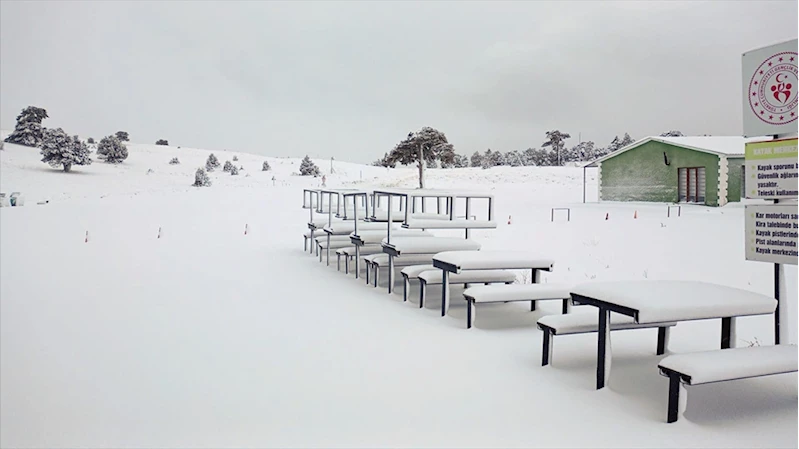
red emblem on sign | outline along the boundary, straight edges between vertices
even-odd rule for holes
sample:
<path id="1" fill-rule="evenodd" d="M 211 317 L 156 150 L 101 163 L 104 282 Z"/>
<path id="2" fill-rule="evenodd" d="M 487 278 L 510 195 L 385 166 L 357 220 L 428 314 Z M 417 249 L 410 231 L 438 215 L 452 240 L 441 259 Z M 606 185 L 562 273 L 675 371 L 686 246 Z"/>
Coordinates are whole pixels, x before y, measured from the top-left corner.
<path id="1" fill-rule="evenodd" d="M 749 84 L 749 103 L 752 110 L 759 119 L 768 124 L 779 125 L 790 123 L 796 120 L 796 109 L 799 102 L 799 84 L 797 76 L 797 52 L 782 52 L 765 59 L 754 72 Z"/>

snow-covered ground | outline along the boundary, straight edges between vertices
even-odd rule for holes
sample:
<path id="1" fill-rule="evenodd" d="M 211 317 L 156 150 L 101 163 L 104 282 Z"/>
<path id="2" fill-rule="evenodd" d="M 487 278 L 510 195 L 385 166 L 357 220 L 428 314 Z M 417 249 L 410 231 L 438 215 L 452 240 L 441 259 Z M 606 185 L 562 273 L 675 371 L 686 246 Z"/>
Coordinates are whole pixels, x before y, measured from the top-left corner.
<path id="1" fill-rule="evenodd" d="M 657 374 L 656 330 L 622 331 L 613 335 L 613 371 L 608 389 L 594 390 L 595 334 L 556 338 L 553 366 L 540 367 L 541 333 L 534 326 L 540 316 L 558 312 L 558 303 L 545 303 L 534 313 L 524 304 L 479 305 L 474 329 L 463 329 L 464 306 L 455 300 L 447 318 L 438 317 L 435 288 L 426 310 L 365 284 L 320 263 L 301 249 L 308 211 L 301 209 L 301 188 L 318 185 L 320 180 L 295 176 L 300 161 L 236 153 L 245 169 L 238 177 L 216 171 L 210 188 L 190 188 L 196 168 L 203 165 L 209 151 L 131 144 L 129 160 L 117 167 L 99 161 L 65 174 L 40 162 L 37 150 L 8 144 L 0 154 L 0 192 L 22 191 L 27 205 L 0 210 L 0 447 L 797 447 L 797 376 L 792 374 L 689 388 L 686 417 L 675 424 L 665 424 L 667 380 Z M 772 290 L 772 265 L 744 261 L 742 205 L 713 208 L 683 205 L 681 218 L 666 218 L 666 204 L 596 203 L 596 182 L 589 170 L 588 203 L 583 204 L 581 168 L 504 168 L 429 170 L 428 186 L 491 190 L 497 197 L 498 229 L 473 233 L 484 249 L 524 249 L 556 259 L 555 271 L 544 276 L 547 282 L 629 279 L 700 279 L 769 294 Z M 336 162 L 328 186 L 415 186 L 414 168 L 393 170 Z M 718 348 L 719 321 L 680 322 L 671 335 L 670 349 L 677 353 Z M 737 345 L 773 344 L 772 316 L 739 319 Z M 571 207 L 571 221 L 550 222 L 550 207 Z M 789 291 L 796 292 L 796 269 L 789 266 Z M 272 172 L 259 171 L 265 158 L 274 167 Z M 235 153 L 215 152 L 222 164 Z M 327 173 L 330 161 L 315 162 Z M 796 319 L 792 320 L 792 341 L 796 341 Z M 167 165 L 177 155 L 181 165 Z"/>

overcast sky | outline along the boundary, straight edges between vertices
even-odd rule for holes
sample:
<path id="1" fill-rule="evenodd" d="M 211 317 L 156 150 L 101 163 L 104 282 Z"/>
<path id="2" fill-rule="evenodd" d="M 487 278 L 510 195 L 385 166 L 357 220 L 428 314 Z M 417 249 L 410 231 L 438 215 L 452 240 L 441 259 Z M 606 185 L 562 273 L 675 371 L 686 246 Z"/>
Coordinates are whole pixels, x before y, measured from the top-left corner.
<path id="1" fill-rule="evenodd" d="M 383 155 L 410 131 L 429 125 L 443 131 L 460 154 L 488 148 L 504 151 L 540 146 L 550 128 L 571 133 L 575 145 L 579 136 L 605 146 L 615 135 L 629 132 L 634 139 L 675 129 L 687 134 L 741 135 L 741 53 L 797 37 L 797 2 L 739 1 L 685 2 L 668 1 L 588 2 L 389 2 L 239 2 L 5 1 L 0 2 L 0 128 L 13 129 L 17 113 L 28 104 L 46 108 L 50 116 L 43 125 L 64 128 L 68 133 L 98 138 L 122 129 L 128 131 L 133 142 L 153 143 L 160 138 L 185 147 L 237 150 L 276 156 L 313 155 L 367 163 Z"/>

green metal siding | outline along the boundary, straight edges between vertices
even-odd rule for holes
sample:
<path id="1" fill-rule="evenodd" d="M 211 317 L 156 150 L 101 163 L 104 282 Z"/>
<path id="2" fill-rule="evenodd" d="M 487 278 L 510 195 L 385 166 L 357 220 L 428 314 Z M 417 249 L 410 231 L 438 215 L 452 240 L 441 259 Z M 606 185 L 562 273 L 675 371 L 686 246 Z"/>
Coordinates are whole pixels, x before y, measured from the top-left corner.
<path id="1" fill-rule="evenodd" d="M 741 158 L 728 158 L 728 181 L 727 202 L 737 202 L 741 201 L 742 181 L 742 169 L 745 160 L 742 156 Z"/>
<path id="2" fill-rule="evenodd" d="M 678 168 L 693 167 L 705 167 L 705 191 L 706 205 L 718 206 L 719 156 L 658 142 L 652 141 L 601 162 L 601 200 L 616 201 L 678 202 Z M 668 157 L 669 165 L 664 162 L 664 151 Z"/>

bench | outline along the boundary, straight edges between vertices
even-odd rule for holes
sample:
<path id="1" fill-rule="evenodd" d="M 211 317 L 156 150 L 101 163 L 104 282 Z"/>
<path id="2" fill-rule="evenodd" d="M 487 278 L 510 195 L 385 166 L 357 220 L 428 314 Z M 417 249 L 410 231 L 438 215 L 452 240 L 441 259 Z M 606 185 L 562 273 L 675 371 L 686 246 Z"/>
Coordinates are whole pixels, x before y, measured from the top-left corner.
<path id="1" fill-rule="evenodd" d="M 391 266 L 393 257 L 419 254 L 434 255 L 443 252 L 476 251 L 482 248 L 480 244 L 472 240 L 449 237 L 430 237 L 420 238 L 405 236 L 394 238 L 389 241 L 388 237 L 382 243 L 385 253 L 389 255 L 389 266 Z M 388 294 L 393 293 L 393 270 L 389 269 Z M 430 263 L 430 260 L 424 260 L 419 263 Z"/>
<path id="2" fill-rule="evenodd" d="M 336 250 L 337 260 L 337 271 L 340 271 L 340 265 L 341 257 L 345 256 L 345 274 L 349 274 L 349 261 L 355 257 L 356 257 L 356 246 L 350 245 Z M 362 256 L 377 254 L 382 253 L 382 247 L 379 245 L 370 245 L 360 246 L 357 253 Z"/>
<path id="3" fill-rule="evenodd" d="M 680 389 L 684 388 L 683 384 L 690 386 L 796 372 L 798 359 L 796 345 L 778 345 L 774 346 L 758 346 L 697 352 L 671 355 L 662 359 L 658 365 L 660 374 L 669 378 L 667 423 L 677 422 L 679 414 L 685 410 L 685 396 L 680 397 Z"/>
<path id="4" fill-rule="evenodd" d="M 405 267 L 413 265 L 424 264 L 430 263 L 434 255 L 433 253 L 423 254 L 410 254 L 398 257 L 393 257 L 393 261 L 389 259 L 393 256 L 383 253 L 364 257 L 367 267 L 367 285 L 370 281 L 369 274 L 370 268 L 373 273 L 373 283 L 374 287 L 378 286 L 379 271 L 381 267 Z M 389 283 L 393 279 L 393 275 L 389 275 Z"/>
<path id="5" fill-rule="evenodd" d="M 567 314 L 570 303 L 572 284 L 557 284 L 553 283 L 541 284 L 535 283 L 533 284 L 517 284 L 486 287 L 481 286 L 468 288 L 463 292 L 464 298 L 468 302 L 467 319 L 467 328 L 471 328 L 474 314 L 474 308 L 477 303 L 489 303 L 531 301 L 531 311 L 536 311 L 536 302 L 542 300 L 562 300 L 562 313 Z M 459 275 L 452 275 L 452 279 Z"/>
<path id="6" fill-rule="evenodd" d="M 433 265 L 429 264 L 424 265 L 414 265 L 406 267 L 401 270 L 401 274 L 403 277 L 404 284 L 403 297 L 403 301 L 408 301 L 408 294 L 410 290 L 410 281 L 414 279 L 418 279 L 418 276 L 423 272 L 434 269 Z"/>
<path id="7" fill-rule="evenodd" d="M 504 270 L 471 270 L 457 274 L 449 275 L 449 283 L 463 284 L 480 283 L 487 285 L 491 283 L 499 283 L 510 284 L 516 281 L 517 277 L 515 273 Z M 419 308 L 423 308 L 427 285 L 442 285 L 444 278 L 442 270 L 434 268 L 421 273 L 417 276 L 420 282 L 420 295 Z"/>
<path id="8" fill-rule="evenodd" d="M 598 332 L 596 313 L 571 313 L 559 315 L 551 315 L 540 318 L 537 323 L 539 329 L 544 331 L 542 357 L 542 366 L 548 365 L 551 360 L 553 348 L 553 340 L 555 335 L 574 335 Z M 611 313 L 611 331 L 637 329 L 658 328 L 658 336 L 656 354 L 661 355 L 665 353 L 668 341 L 668 329 L 678 324 L 674 322 L 650 323 L 638 324 L 632 317 Z"/>
<path id="9" fill-rule="evenodd" d="M 484 220 L 476 220 L 458 219 L 446 220 L 430 218 L 426 218 L 424 219 L 410 219 L 402 225 L 403 228 L 410 229 L 495 229 L 497 225 L 496 221 Z"/>

